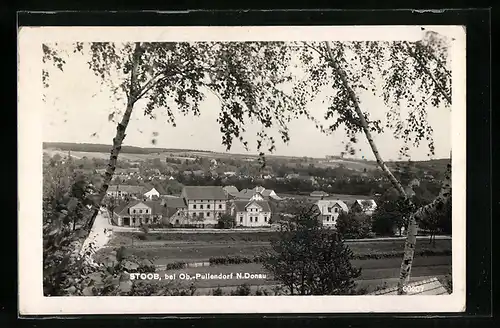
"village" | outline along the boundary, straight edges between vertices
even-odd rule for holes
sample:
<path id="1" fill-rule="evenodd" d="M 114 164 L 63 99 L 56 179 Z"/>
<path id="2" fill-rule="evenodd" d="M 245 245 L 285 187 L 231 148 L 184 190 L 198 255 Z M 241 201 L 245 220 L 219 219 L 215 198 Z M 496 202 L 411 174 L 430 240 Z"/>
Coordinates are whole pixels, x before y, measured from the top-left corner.
<path id="1" fill-rule="evenodd" d="M 121 205 L 110 209 L 113 224 L 122 227 L 139 227 L 145 225 L 151 225 L 157 227 L 194 227 L 213 228 L 220 226 L 219 222 L 225 215 L 230 217 L 229 227 L 271 227 L 274 222 L 277 226 L 281 217 L 288 213 L 277 213 L 272 211 L 274 204 L 290 199 L 290 197 L 280 197 L 275 191 L 258 186 L 252 189 L 244 189 L 240 191 L 234 186 L 185 186 L 180 196 L 175 196 L 162 194 L 154 187 L 150 188 L 140 186 L 118 185 L 110 185 L 107 192 L 108 202 L 110 203 L 109 199 L 121 201 Z M 326 227 L 334 227 L 341 212 L 358 211 L 371 215 L 377 207 L 376 202 L 372 199 L 356 199 L 352 201 L 347 201 L 330 197 L 327 193 L 320 191 L 314 191 L 306 198 L 318 208 L 320 214 L 319 221 Z"/>

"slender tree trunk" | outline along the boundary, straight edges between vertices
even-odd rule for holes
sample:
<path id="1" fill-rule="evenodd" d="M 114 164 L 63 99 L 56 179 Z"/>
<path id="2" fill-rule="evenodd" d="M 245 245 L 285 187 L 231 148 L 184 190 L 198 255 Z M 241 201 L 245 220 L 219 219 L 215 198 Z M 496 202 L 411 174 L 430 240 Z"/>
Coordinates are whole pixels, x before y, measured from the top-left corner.
<path id="1" fill-rule="evenodd" d="M 125 132 L 129 122 L 136 99 L 136 95 L 138 95 L 140 91 L 138 85 L 137 76 L 140 59 L 143 50 L 139 42 L 137 42 L 132 57 L 132 66 L 130 82 L 128 93 L 126 109 L 123 117 L 121 121 L 118 125 L 116 134 L 113 140 L 113 146 L 111 150 L 110 158 L 104 177 L 103 183 L 98 193 L 95 198 L 92 206 L 93 214 L 89 221 L 79 230 L 78 239 L 73 242 L 73 247 L 74 251 L 71 257 L 73 261 L 77 259 L 82 255 L 84 241 L 88 237 L 89 233 L 100 210 L 102 201 L 106 193 L 116 168 L 117 159 L 120 152 L 122 143 L 125 137 Z"/>
<path id="2" fill-rule="evenodd" d="M 451 166 L 449 164 L 446 178 L 439 196 L 430 204 L 421 208 L 410 216 L 407 231 L 407 238 L 405 243 L 404 254 L 400 272 L 400 279 L 398 285 L 398 294 L 404 294 L 403 290 L 403 286 L 409 282 L 410 275 L 416 242 L 417 230 L 418 230 L 417 221 L 441 209 L 444 203 L 448 200 L 451 195 L 451 186 L 449 178 L 451 173 Z M 355 112 L 359 118 L 359 122 L 364 132 L 378 164 L 385 173 L 393 185 L 405 199 L 409 200 L 409 198 L 400 182 L 394 176 L 382 159 L 378 150 L 375 144 L 364 115 L 360 108 L 357 97 L 354 91 L 350 86 L 345 72 L 337 63 L 335 59 L 331 48 L 329 42 L 325 42 L 325 46 L 329 63 L 333 69 L 339 76 L 345 89 L 347 90 L 350 98 L 354 105 Z"/>

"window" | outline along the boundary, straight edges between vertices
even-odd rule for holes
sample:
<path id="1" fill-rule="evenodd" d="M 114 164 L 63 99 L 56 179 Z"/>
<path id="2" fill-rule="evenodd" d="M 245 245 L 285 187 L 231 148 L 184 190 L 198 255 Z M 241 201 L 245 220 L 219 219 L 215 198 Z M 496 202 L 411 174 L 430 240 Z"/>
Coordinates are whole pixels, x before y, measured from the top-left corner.
<path id="1" fill-rule="evenodd" d="M 244 222 L 243 221 L 243 217 L 241 215 L 240 217 L 239 220 L 240 218 L 240 223 Z"/>
<path id="2" fill-rule="evenodd" d="M 217 208 L 222 209 L 222 204 L 219 204 L 219 207 Z"/>
<path id="3" fill-rule="evenodd" d="M 142 209 L 141 210 L 140 208 L 139 213 L 142 214 Z"/>
<path id="4" fill-rule="evenodd" d="M 206 212 L 206 217 L 210 217 L 210 212 Z"/>
<path id="5" fill-rule="evenodd" d="M 258 217 L 255 217 L 255 222 L 258 222 Z"/>
<path id="6" fill-rule="evenodd" d="M 200 205 L 200 209 L 203 209 L 203 205 Z"/>
<path id="7" fill-rule="evenodd" d="M 336 206 L 334 209 L 334 213 L 338 213 L 338 209 Z"/>
<path id="8" fill-rule="evenodd" d="M 202 212 L 199 213 L 200 218 L 203 218 L 204 217 L 204 213 Z"/>
<path id="9" fill-rule="evenodd" d="M 196 204 L 193 204 L 193 209 L 196 209 Z"/>
<path id="10" fill-rule="evenodd" d="M 329 218 L 331 217 L 327 216 L 326 217 L 326 221 L 329 222 Z"/>
<path id="11" fill-rule="evenodd" d="M 264 221 L 267 222 L 267 218 L 268 217 L 264 216 Z"/>
<path id="12" fill-rule="evenodd" d="M 136 210 L 134 209 L 133 208 L 132 213 L 136 213 Z"/>
<path id="13" fill-rule="evenodd" d="M 148 213 L 148 209 L 146 209 L 145 211 L 146 215 Z"/>
<path id="14" fill-rule="evenodd" d="M 250 222 L 253 222 L 253 217 L 250 217 Z"/>
<path id="15" fill-rule="evenodd" d="M 210 204 L 207 204 L 207 209 L 210 209 Z"/>
<path id="16" fill-rule="evenodd" d="M 135 225 L 136 221 L 136 220 L 134 217 L 132 220 L 132 224 Z"/>
<path id="17" fill-rule="evenodd" d="M 145 218 L 145 224 L 146 224 L 150 223 L 148 222 L 148 218 Z"/>
<path id="18" fill-rule="evenodd" d="M 329 206 L 328 211 L 330 214 L 331 212 L 331 208 Z"/>

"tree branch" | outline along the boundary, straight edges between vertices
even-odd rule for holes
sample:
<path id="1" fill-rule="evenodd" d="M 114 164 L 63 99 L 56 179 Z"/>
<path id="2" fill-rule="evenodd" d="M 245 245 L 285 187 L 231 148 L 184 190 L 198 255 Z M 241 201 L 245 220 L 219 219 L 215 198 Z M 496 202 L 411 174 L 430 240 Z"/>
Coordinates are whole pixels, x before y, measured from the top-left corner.
<path id="1" fill-rule="evenodd" d="M 358 115 L 359 121 L 374 155 L 375 155 L 377 162 L 381 168 L 385 173 L 393 185 L 399 192 L 403 196 L 408 199 L 408 197 L 402 185 L 395 177 L 389 169 L 381 157 L 376 145 L 375 144 L 372 136 L 367 122 L 363 112 L 361 111 L 357 97 L 355 93 L 349 84 L 346 73 L 344 71 L 337 63 L 335 59 L 331 48 L 329 42 L 326 41 L 325 44 L 327 59 L 330 65 L 333 69 L 336 74 L 338 74 L 341 80 L 344 87 L 347 91 L 350 99 L 353 103 L 356 114 Z"/>
<path id="2" fill-rule="evenodd" d="M 411 47 L 408 42 L 404 42 L 407 49 L 411 57 L 415 59 L 415 60 L 418 64 L 431 79 L 433 82 L 435 87 L 442 95 L 445 98 L 449 105 L 451 105 L 452 101 L 451 97 L 443 88 L 441 84 L 437 82 L 435 78 L 426 65 L 424 65 Z"/>

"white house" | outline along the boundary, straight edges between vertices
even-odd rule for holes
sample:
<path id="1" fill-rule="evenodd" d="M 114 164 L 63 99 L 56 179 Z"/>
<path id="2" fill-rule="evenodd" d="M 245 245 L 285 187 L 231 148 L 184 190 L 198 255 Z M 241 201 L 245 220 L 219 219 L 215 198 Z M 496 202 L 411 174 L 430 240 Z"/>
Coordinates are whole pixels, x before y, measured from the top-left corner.
<path id="1" fill-rule="evenodd" d="M 231 210 L 232 214 L 235 218 L 237 226 L 254 227 L 270 226 L 271 210 L 268 202 L 263 200 L 252 200 L 248 201 L 242 200 L 234 200 L 232 204 Z"/>
<path id="2" fill-rule="evenodd" d="M 316 203 L 319 209 L 320 213 L 320 220 L 324 226 L 334 227 L 340 214 L 343 212 L 348 213 L 349 211 L 348 206 L 343 201 L 339 200 L 318 200 Z"/>
<path id="3" fill-rule="evenodd" d="M 144 193 L 144 196 L 151 200 L 152 199 L 155 197 L 159 197 L 160 195 L 160 193 L 153 187 L 152 189 Z"/>

